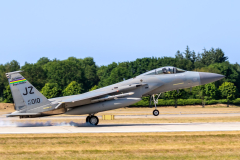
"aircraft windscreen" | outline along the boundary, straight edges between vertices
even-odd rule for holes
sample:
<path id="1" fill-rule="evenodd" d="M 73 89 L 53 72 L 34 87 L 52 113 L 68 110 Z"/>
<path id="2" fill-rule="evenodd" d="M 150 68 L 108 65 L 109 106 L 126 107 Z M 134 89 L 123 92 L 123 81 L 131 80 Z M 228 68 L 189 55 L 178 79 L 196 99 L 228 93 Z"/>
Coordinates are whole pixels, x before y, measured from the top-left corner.
<path id="1" fill-rule="evenodd" d="M 160 68 L 162 69 L 158 69 L 146 74 L 147 75 L 155 75 L 168 74 L 173 74 L 174 73 L 174 69 L 172 68 Z"/>
<path id="2" fill-rule="evenodd" d="M 170 74 L 174 74 L 186 72 L 185 70 L 173 67 L 163 67 L 165 68 L 160 68 L 147 73 L 147 74 L 144 75 L 155 75 Z"/>
<path id="3" fill-rule="evenodd" d="M 153 71 L 145 75 L 156 75 L 156 71 L 157 70 Z"/>
<path id="4" fill-rule="evenodd" d="M 162 68 L 158 70 L 157 71 L 157 75 L 166 74 L 173 74 L 174 72 L 174 68 L 170 67 L 172 68 L 169 67 L 167 68 Z"/>
<path id="5" fill-rule="evenodd" d="M 182 69 L 176 68 L 176 73 L 181 73 L 186 72 L 186 71 Z"/>

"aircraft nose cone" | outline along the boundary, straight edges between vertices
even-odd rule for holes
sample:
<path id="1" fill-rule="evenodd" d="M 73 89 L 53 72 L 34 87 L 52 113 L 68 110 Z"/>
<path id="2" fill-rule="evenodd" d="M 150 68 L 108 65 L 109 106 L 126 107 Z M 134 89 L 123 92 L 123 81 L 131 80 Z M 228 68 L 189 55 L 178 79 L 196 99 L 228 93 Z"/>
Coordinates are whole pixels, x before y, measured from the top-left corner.
<path id="1" fill-rule="evenodd" d="M 225 77 L 226 76 L 220 75 L 222 74 L 209 73 L 201 72 L 199 73 L 200 77 L 201 85 L 207 84 L 213 82 L 214 82 L 221 79 Z"/>

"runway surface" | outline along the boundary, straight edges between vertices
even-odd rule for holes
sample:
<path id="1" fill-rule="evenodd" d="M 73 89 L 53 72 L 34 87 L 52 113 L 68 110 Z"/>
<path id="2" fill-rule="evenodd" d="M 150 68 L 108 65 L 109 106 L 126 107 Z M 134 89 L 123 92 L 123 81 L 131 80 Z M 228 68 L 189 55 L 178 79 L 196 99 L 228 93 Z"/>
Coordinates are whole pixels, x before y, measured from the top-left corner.
<path id="1" fill-rule="evenodd" d="M 68 124 L 58 124 L 54 125 L 48 124 L 48 126 L 42 126 L 31 124 L 21 126 L 1 127 L 0 128 L 0 134 L 31 134 L 38 133 L 36 134 L 43 133 L 107 133 L 138 132 L 180 132 L 184 131 L 184 132 L 207 131 L 240 131 L 240 122 L 234 122 L 230 123 L 178 123 L 156 124 L 100 124 L 97 126 L 93 126 L 85 123 L 81 124 L 76 123 Z"/>
<path id="2" fill-rule="evenodd" d="M 203 114 L 161 114 L 158 116 L 157 117 L 152 115 L 115 115 L 115 118 L 119 119 L 128 118 L 157 118 L 174 117 L 224 117 L 228 116 L 229 117 L 236 116 L 240 116 L 240 113 L 205 113 Z M 55 119 L 86 119 L 86 115 L 76 116 L 68 116 L 64 115 L 62 116 L 58 116 L 40 117 L 36 119 L 44 119 L 48 120 Z M 0 120 L 19 120 L 19 117 L 14 117 L 8 118 L 7 119 L 5 115 L 0 115 Z M 102 118 L 102 116 L 97 116 L 100 118 Z"/>
<path id="3" fill-rule="evenodd" d="M 62 116 L 42 117 L 37 119 L 46 120 L 46 122 L 29 122 L 19 121 L 13 122 L 20 119 L 16 117 L 8 118 L 7 119 L 4 115 L 0 115 L 0 134 L 18 134 L 25 133 L 23 134 L 46 133 L 98 133 L 137 132 L 179 132 L 186 131 L 184 132 L 203 131 L 240 131 L 240 122 L 210 123 L 170 123 L 148 124 L 101 124 L 101 123 L 97 126 L 93 126 L 89 124 L 83 123 L 75 123 L 80 121 L 84 122 L 86 117 L 86 116 Z M 223 113 L 217 114 L 210 113 L 208 114 L 163 114 L 156 117 L 152 115 L 116 115 L 115 118 L 120 119 L 131 118 L 129 119 L 136 118 L 157 118 L 155 119 L 166 117 L 223 117 L 240 116 L 240 113 L 226 113 L 228 114 Z M 58 120 L 71 119 L 77 122 L 71 122 L 53 123 L 50 121 L 54 119 L 60 119 Z M 101 116 L 98 117 L 101 118 Z"/>

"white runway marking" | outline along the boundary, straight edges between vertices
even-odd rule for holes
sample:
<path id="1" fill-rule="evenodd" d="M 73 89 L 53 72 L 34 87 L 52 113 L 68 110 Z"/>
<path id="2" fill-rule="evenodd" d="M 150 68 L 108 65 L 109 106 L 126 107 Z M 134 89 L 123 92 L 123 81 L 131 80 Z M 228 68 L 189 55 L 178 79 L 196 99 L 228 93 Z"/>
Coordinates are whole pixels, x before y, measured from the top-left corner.
<path id="1" fill-rule="evenodd" d="M 45 133 L 105 133 L 138 132 L 181 132 L 208 131 L 240 131 L 240 122 L 232 122 L 230 123 L 175 123 L 153 124 L 101 124 L 97 126 L 94 126 L 83 123 L 77 127 L 75 126 L 64 125 L 58 126 L 35 126 L 25 127 L 27 126 L 15 127 L 12 126 L 8 127 L 0 127 L 0 134 L 20 134 L 25 133 L 23 134 Z"/>

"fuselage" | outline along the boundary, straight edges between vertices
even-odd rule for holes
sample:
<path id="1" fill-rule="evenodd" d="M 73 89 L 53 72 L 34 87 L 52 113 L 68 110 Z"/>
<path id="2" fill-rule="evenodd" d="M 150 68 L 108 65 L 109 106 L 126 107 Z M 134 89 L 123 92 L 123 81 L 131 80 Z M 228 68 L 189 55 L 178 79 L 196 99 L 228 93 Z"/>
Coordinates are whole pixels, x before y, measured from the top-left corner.
<path id="1" fill-rule="evenodd" d="M 130 79 L 92 91 L 77 95 L 68 96 L 49 99 L 45 97 L 20 74 L 20 72 L 5 73 L 9 81 L 15 104 L 16 111 L 7 116 L 19 116 L 23 118 L 30 118 L 42 116 L 48 116 L 58 114 L 80 115 L 85 114 L 93 115 L 99 112 L 128 106 L 140 101 L 142 97 L 174 90 L 188 88 L 213 82 L 221 79 L 225 76 L 213 73 L 198 72 L 186 71 L 175 67 L 167 66 L 150 71 Z"/>
<path id="2" fill-rule="evenodd" d="M 145 73 L 133 78 L 99 89 L 94 92 L 100 92 L 104 90 L 110 90 L 119 89 L 123 87 L 135 84 L 139 84 L 139 87 L 128 89 L 121 93 L 134 92 L 134 94 L 130 95 L 126 98 L 121 98 L 95 103 L 84 105 L 73 109 L 66 112 L 66 114 L 80 115 L 81 114 L 94 114 L 98 112 L 114 109 L 131 105 L 141 100 L 141 97 L 150 95 L 157 94 L 169 91 L 181 89 L 188 88 L 201 85 L 207 82 L 204 78 L 205 77 L 209 78 L 207 83 L 213 82 L 217 80 L 222 78 L 223 76 L 218 74 L 197 72 L 185 71 L 182 70 L 181 73 L 172 72 L 156 74 L 163 69 L 162 68 Z M 172 68 L 169 70 L 174 70 L 173 67 L 165 67 L 168 68 Z"/>

